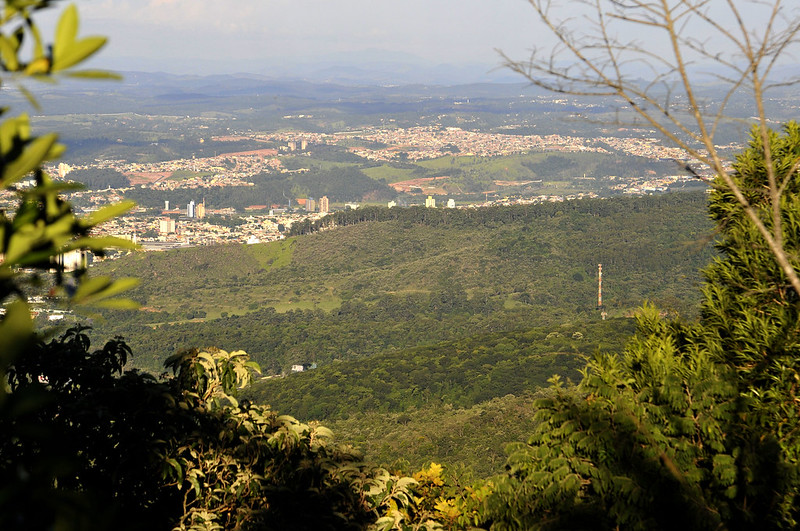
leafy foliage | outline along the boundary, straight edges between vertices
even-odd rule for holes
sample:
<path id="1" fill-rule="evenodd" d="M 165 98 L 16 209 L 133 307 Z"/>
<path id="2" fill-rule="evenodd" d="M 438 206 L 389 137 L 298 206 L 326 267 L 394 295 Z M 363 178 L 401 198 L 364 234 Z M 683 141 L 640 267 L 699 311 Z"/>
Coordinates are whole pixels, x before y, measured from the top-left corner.
<path id="1" fill-rule="evenodd" d="M 193 414 L 202 428 L 187 436 L 175 438 L 175 453 L 165 460 L 172 468 L 171 475 L 185 496 L 179 528 L 277 528 L 360 529 L 371 519 L 370 508 L 359 487 L 370 478 L 372 472 L 359 463 L 358 454 L 333 444 L 331 431 L 321 426 L 303 424 L 288 416 L 279 416 L 268 408 L 235 399 L 235 390 L 248 384 L 255 366 L 242 351 L 230 353 L 223 351 L 203 352 L 191 351 L 171 358 L 166 364 L 173 369 L 180 391 L 176 399 L 177 407 Z"/>
<path id="2" fill-rule="evenodd" d="M 57 256 L 76 250 L 91 250 L 99 253 L 110 246 L 128 247 L 129 243 L 111 238 L 93 238 L 89 232 L 96 225 L 130 208 L 130 204 L 111 205 L 85 218 L 77 217 L 69 204 L 59 196 L 67 187 L 54 183 L 42 169 L 44 163 L 59 156 L 64 149 L 53 132 L 39 137 L 32 135 L 28 116 L 6 118 L 0 125 L 0 187 L 18 193 L 19 205 L 12 214 L 0 213 L 0 300 L 5 306 L 0 325 L 0 381 L 18 377 L 17 363 L 27 363 L 22 357 L 36 340 L 26 297 L 41 290 L 41 274 L 55 270 L 55 286 L 60 289 L 66 284 L 62 266 L 58 265 Z M 77 16 L 74 7 L 66 10 L 60 20 L 54 45 L 46 51 L 37 28 L 30 18 L 30 13 L 48 6 L 48 1 L 14 2 L 7 1 L 3 14 L 3 24 L 18 25 L 12 35 L 0 34 L 0 62 L 3 71 L 20 76 L 48 76 L 78 63 L 95 52 L 105 41 L 94 38 L 77 40 Z M 33 498 L 47 498 L 60 453 L 55 452 L 42 459 L 34 469 L 27 472 L 13 472 L 15 464 L 12 452 L 1 456 L 4 480 L 0 492 L 0 514 L 12 507 L 17 494 L 33 491 Z M 30 436 L 40 436 L 42 429 L 28 419 L 43 404 L 38 393 L 26 391 L 9 395 L 5 385 L 0 385 L 0 422 L 6 425 L 2 438 L 3 443 L 16 444 Z M 112 298 L 133 284 L 131 280 L 113 281 L 107 277 L 88 278 L 79 271 L 70 285 L 69 302 L 91 302 L 118 305 L 126 303 Z M 25 35 L 34 41 L 30 59 L 23 59 L 21 44 Z M 18 186 L 32 172 L 33 187 Z"/>
<path id="3" fill-rule="evenodd" d="M 581 527 L 621 527 L 634 529 L 795 528 L 798 516 L 798 450 L 796 406 L 798 297 L 758 236 L 752 222 L 730 198 L 727 188 L 719 182 L 720 190 L 712 194 L 710 210 L 721 231 L 721 257 L 707 269 L 701 322 L 694 325 L 661 320 L 652 308 L 645 308 L 639 318 L 639 334 L 622 355 L 599 355 L 585 369 L 579 396 L 558 391 L 556 397 L 539 402 L 541 423 L 527 443 L 511 446 L 507 475 L 500 477 L 484 517 L 497 529 Z M 797 161 L 800 131 L 795 123 L 789 123 L 782 136 L 770 135 L 775 166 L 794 169 L 781 202 L 786 247 L 795 256 L 800 245 Z M 770 208 L 762 191 L 765 178 L 763 146 L 756 140 L 736 161 L 737 178 L 755 208 Z"/>
<path id="4" fill-rule="evenodd" d="M 335 444 L 330 430 L 316 424 L 305 424 L 235 397 L 238 389 L 247 385 L 257 368 L 244 352 L 186 351 L 167 360 L 173 376 L 161 381 L 146 374 L 122 371 L 131 351 L 118 340 L 92 352 L 85 330 L 78 327 L 51 341 L 40 342 L 16 363 L 9 375 L 10 401 L 29 406 L 10 410 L 12 414 L 0 417 L 0 479 L 11 488 L 4 492 L 0 523 L 4 529 L 34 529 L 58 525 L 68 529 L 142 529 L 146 528 L 207 529 L 231 528 L 362 529 L 377 519 L 391 476 L 384 471 L 366 466 L 354 450 Z M 40 481 L 43 474 L 53 482 Z"/>
<path id="5" fill-rule="evenodd" d="M 523 393 L 544 386 L 553 374 L 561 374 L 565 379 L 578 377 L 587 357 L 600 349 L 620 348 L 633 329 L 628 320 L 611 320 L 579 328 L 538 329 L 490 334 L 430 346 L 377 354 L 371 358 L 338 363 L 285 378 L 277 378 L 260 381 L 247 394 L 256 401 L 270 404 L 281 411 L 291 411 L 298 416 L 317 419 L 344 418 L 353 413 L 370 411 L 399 412 L 432 404 L 449 404 L 456 407 L 469 407 L 496 397 Z"/>
<path id="6" fill-rule="evenodd" d="M 486 478 L 503 471 L 507 456 L 504 450 L 509 441 L 524 441 L 536 426 L 534 402 L 551 391 L 545 389 L 534 393 L 526 392 L 520 395 L 507 395 L 482 402 L 470 407 L 461 408 L 445 403 L 428 403 L 421 407 L 411 407 L 402 412 L 385 412 L 379 411 L 351 412 L 346 419 L 332 419 L 324 422 L 335 432 L 338 439 L 362 449 L 366 462 L 380 463 L 393 469 L 417 470 L 432 461 L 447 464 L 461 485 L 469 485 L 474 478 Z"/>
<path id="7" fill-rule="evenodd" d="M 0 126 L 0 187 L 18 193 L 19 205 L 13 214 L 0 213 L 0 255 L 4 256 L 0 268 L 0 302 L 16 297 L 20 301 L 8 308 L 7 316 L 0 325 L 0 335 L 14 338 L 23 320 L 25 289 L 37 286 L 38 276 L 20 275 L 19 268 L 27 268 L 35 271 L 64 270 L 55 261 L 56 256 L 75 250 L 90 250 L 100 253 L 110 246 L 131 247 L 128 242 L 112 238 L 90 237 L 91 228 L 129 209 L 130 203 L 110 205 L 84 218 L 77 217 L 69 204 L 59 194 L 71 187 L 53 182 L 42 169 L 43 164 L 56 158 L 64 152 L 64 146 L 58 143 L 56 133 L 50 133 L 37 137 L 32 135 L 29 117 L 25 114 L 5 119 Z M 77 39 L 78 18 L 74 6 L 67 8 L 61 16 L 53 44 L 46 49 L 36 26 L 30 17 L 30 13 L 49 6 L 48 0 L 36 0 L 29 2 L 5 2 L 3 24 L 18 25 L 11 35 L 0 34 L 0 59 L 3 71 L 20 76 L 46 77 L 62 72 L 91 56 L 103 45 L 105 39 L 93 37 Z M 115 295 L 130 285 L 130 281 L 113 283 L 110 279 L 82 280 L 71 299 L 76 302 L 100 299 Z M 27 36 L 34 41 L 30 59 L 22 59 L 22 41 Z M 31 174 L 35 182 L 31 188 L 19 186 L 21 181 Z M 66 74 L 81 75 L 86 73 L 66 71 Z M 59 285 L 63 278 L 59 275 L 56 279 Z M 92 72 L 91 76 L 102 76 L 97 72 Z M 0 114 L 7 114 L 5 107 Z"/>
<path id="8" fill-rule="evenodd" d="M 120 529 L 164 528 L 189 529 L 454 529 L 482 526 L 494 529 L 572 528 L 793 528 L 798 522 L 798 346 L 799 299 L 751 222 L 719 182 L 710 210 L 721 231 L 720 258 L 708 268 L 700 323 L 669 322 L 647 305 L 638 317 L 639 332 L 622 355 L 600 353 L 584 368 L 578 389 L 565 388 L 557 375 L 538 403 L 532 435 L 526 443 L 511 444 L 506 473 L 467 488 L 448 478 L 439 464 L 430 463 L 412 477 L 366 466 L 352 449 L 334 444 L 331 431 L 314 423 L 305 424 L 236 396 L 259 369 L 243 351 L 187 350 L 166 359 L 172 374 L 161 379 L 124 369 L 132 351 L 119 338 L 92 352 L 85 328 L 75 328 L 50 341 L 35 337 L 24 296 L 40 287 L 38 277 L 21 275 L 21 266 L 43 273 L 59 253 L 79 249 L 103 250 L 116 240 L 91 238 L 91 228 L 129 207 L 115 204 L 84 219 L 75 216 L 41 166 L 61 152 L 54 135 L 31 137 L 27 117 L 17 117 L 0 123 L 0 182 L 8 190 L 33 171 L 34 188 L 21 192 L 15 215 L 1 217 L 0 301 L 10 301 L 0 325 L 0 524 L 3 528 Z M 559 352 L 569 345 L 553 333 L 538 337 L 535 331 L 451 343 L 441 350 L 421 348 L 387 360 L 433 396 L 468 405 L 483 397 L 480 373 L 515 386 L 532 386 L 541 375 L 538 342 L 554 341 Z M 800 126 L 793 123 L 769 138 L 770 150 L 757 141 L 736 162 L 736 182 L 755 209 L 779 209 L 782 246 L 794 258 L 800 250 L 800 189 L 797 181 L 800 156 Z M 5 2 L 4 22 L 19 23 L 20 30 L 0 37 L 0 57 L 4 71 L 44 77 L 79 64 L 103 45 L 104 38 L 77 38 L 77 12 L 72 6 L 64 11 L 52 46 L 44 47 L 29 14 L 50 1 Z M 575 214 L 575 204 L 474 214 L 413 210 L 401 215 L 373 209 L 339 217 L 339 225 L 381 221 L 424 226 L 498 226 L 533 220 L 586 230 L 591 224 Z M 519 249 L 539 264 L 556 242 L 507 230 L 489 246 L 497 260 L 522 268 Z M 368 370 L 373 386 L 360 388 L 364 408 L 403 407 L 413 399 L 391 384 L 404 380 L 376 361 Z M 472 298 L 463 287 L 429 294 L 431 314 L 457 313 L 473 304 L 487 270 L 475 269 Z M 70 300 L 96 301 L 116 295 L 131 283 L 80 276 Z M 293 262 L 294 250 L 265 265 L 255 255 L 250 267 L 301 276 L 309 271 Z M 762 192 L 767 175 L 788 175 L 778 205 Z M 23 34 L 34 38 L 32 59 L 19 59 Z M 454 275 L 429 260 L 428 265 L 444 286 Z M 593 216 L 601 217 L 621 203 L 593 203 Z M 562 273 L 578 284 L 584 278 L 580 266 Z M 452 382 L 425 380 L 439 369 L 452 376 Z M 647 269 L 654 261 L 652 254 L 635 259 L 638 268 Z M 578 343 L 591 336 L 581 332 L 570 337 Z M 321 370 L 319 380 L 339 392 Z M 367 303 L 350 307 L 363 316 Z M 65 286 L 64 274 L 55 276 L 56 286 Z M 370 263 L 376 271 L 392 264 Z M 764 171 L 772 163 L 779 171 Z"/>

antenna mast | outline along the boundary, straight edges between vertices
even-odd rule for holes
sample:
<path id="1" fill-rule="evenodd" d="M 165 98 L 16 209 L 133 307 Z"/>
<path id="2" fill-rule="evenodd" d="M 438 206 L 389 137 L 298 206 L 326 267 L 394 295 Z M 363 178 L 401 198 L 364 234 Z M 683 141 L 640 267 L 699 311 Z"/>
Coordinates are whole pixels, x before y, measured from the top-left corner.
<path id="1" fill-rule="evenodd" d="M 601 313 L 602 320 L 605 320 L 607 313 L 604 308 L 602 298 L 602 264 L 598 264 L 598 301 L 597 306 Z"/>
<path id="2" fill-rule="evenodd" d="M 603 306 L 602 299 L 602 264 L 598 264 L 598 301 L 597 305 L 600 310 Z"/>

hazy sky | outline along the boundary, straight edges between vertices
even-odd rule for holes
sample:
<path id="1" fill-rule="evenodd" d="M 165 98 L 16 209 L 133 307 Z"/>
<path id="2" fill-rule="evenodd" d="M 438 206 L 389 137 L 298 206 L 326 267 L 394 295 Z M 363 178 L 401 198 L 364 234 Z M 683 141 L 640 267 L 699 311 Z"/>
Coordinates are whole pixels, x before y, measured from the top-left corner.
<path id="1" fill-rule="evenodd" d="M 316 63 L 313 67 L 350 63 L 372 68 L 377 64 L 391 62 L 463 65 L 480 65 L 485 73 L 502 62 L 496 50 L 501 49 L 514 58 L 524 58 L 534 46 L 546 49 L 553 46 L 553 41 L 526 0 L 281 0 L 82 0 L 77 3 L 81 14 L 83 35 L 101 34 L 111 39 L 96 66 L 118 70 L 161 71 L 202 74 L 242 72 L 279 75 L 291 72 L 296 65 Z M 736 0 L 748 19 L 758 29 L 765 9 L 751 0 Z M 582 23 L 580 3 L 573 0 L 556 0 L 578 24 Z M 652 30 L 639 32 L 626 29 L 625 38 L 655 44 Z M 726 4 L 721 0 L 711 2 L 712 9 L 722 9 Z M 797 0 L 786 3 L 798 15 Z M 705 28 L 697 32 L 698 39 L 706 39 Z"/>
<path id="2" fill-rule="evenodd" d="M 326 60 L 332 56 L 364 51 L 395 52 L 383 56 L 392 60 L 399 54 L 409 54 L 432 63 L 477 63 L 490 65 L 500 63 L 495 48 L 523 54 L 536 39 L 537 18 L 525 0 L 406 0 L 390 2 L 383 0 L 86 0 L 78 4 L 82 18 L 82 34 L 108 34 L 111 42 L 104 53 L 106 61 L 130 60 L 131 64 L 147 70 L 166 69 L 189 72 L 206 60 L 213 71 L 243 71 L 249 64 L 254 72 L 264 63 Z"/>

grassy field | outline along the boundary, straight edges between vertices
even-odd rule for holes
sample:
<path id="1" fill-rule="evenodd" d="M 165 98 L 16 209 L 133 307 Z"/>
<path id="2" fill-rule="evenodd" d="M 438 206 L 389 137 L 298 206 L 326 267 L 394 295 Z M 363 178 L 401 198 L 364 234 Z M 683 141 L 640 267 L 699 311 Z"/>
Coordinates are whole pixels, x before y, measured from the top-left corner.
<path id="1" fill-rule="evenodd" d="M 168 180 L 178 181 L 185 180 L 193 178 L 202 178 L 211 177 L 215 174 L 212 172 L 195 172 L 190 170 L 184 169 L 180 169 L 174 171 Z"/>
<path id="2" fill-rule="evenodd" d="M 373 179 L 382 181 L 390 184 L 407 180 L 414 178 L 414 170 L 406 168 L 397 168 L 385 164 L 380 166 L 365 168 L 362 171 L 368 176 Z"/>

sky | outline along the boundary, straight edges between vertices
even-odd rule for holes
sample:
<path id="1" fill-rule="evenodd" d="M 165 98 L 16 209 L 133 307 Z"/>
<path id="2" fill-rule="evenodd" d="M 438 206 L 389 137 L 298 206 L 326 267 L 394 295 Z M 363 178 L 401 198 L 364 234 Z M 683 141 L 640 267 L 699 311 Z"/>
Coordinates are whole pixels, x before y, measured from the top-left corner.
<path id="1" fill-rule="evenodd" d="M 498 49 L 517 60 L 527 58 L 532 48 L 549 49 L 555 42 L 526 0 L 315 0 L 78 0 L 82 35 L 99 34 L 109 36 L 109 44 L 92 66 L 121 71 L 168 72 L 182 74 L 252 73 L 280 77 L 307 77 L 310 72 L 343 70 L 343 66 L 387 73 L 404 71 L 406 81 L 416 73 L 418 82 L 430 76 L 464 75 L 458 82 L 515 78 L 504 68 Z M 751 0 L 736 0 L 754 27 L 763 27 L 764 6 Z M 577 0 L 553 0 L 580 28 L 586 11 Z M 658 47 L 651 28 L 625 29 L 624 38 Z M 714 0 L 711 9 L 722 9 L 726 2 Z M 791 0 L 792 13 L 800 16 L 800 8 Z M 706 39 L 704 27 L 697 30 L 698 39 Z M 443 69 L 440 65 L 450 65 L 463 71 Z M 718 42 L 724 52 L 727 43 Z"/>
<path id="2" fill-rule="evenodd" d="M 523 56 L 535 40 L 536 15 L 525 0 L 406 0 L 390 2 L 382 0 L 85 0 L 79 3 L 83 34 L 105 34 L 111 39 L 102 59 L 109 66 L 150 71 L 165 70 L 182 73 L 214 73 L 247 72 L 268 74 L 271 68 L 336 61 L 415 62 L 428 64 L 481 65 L 486 71 L 501 63 L 497 48 Z"/>

